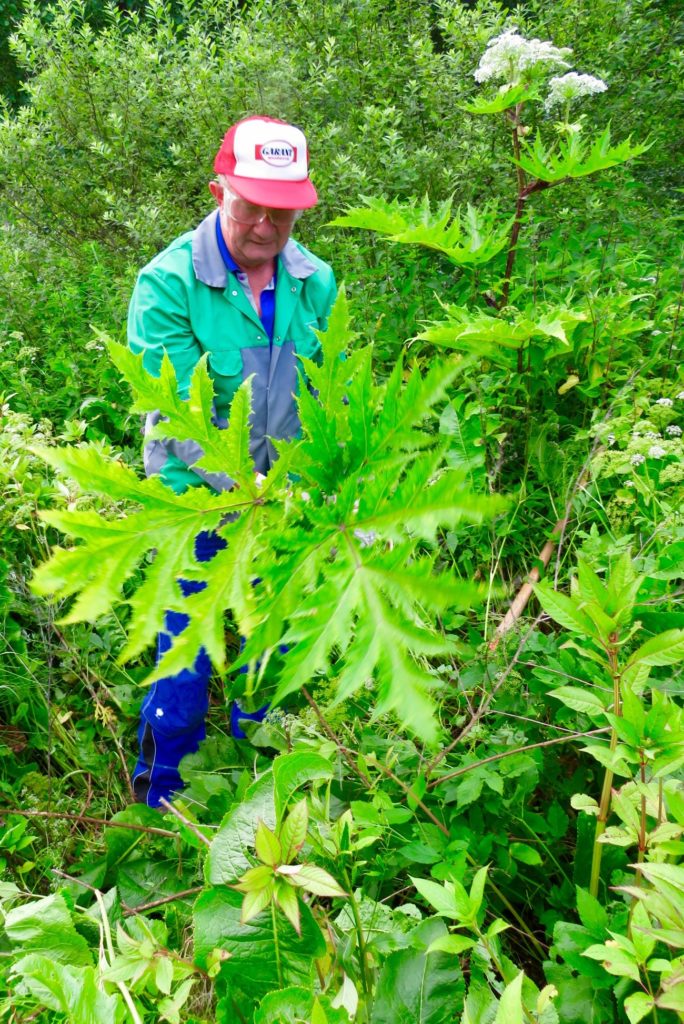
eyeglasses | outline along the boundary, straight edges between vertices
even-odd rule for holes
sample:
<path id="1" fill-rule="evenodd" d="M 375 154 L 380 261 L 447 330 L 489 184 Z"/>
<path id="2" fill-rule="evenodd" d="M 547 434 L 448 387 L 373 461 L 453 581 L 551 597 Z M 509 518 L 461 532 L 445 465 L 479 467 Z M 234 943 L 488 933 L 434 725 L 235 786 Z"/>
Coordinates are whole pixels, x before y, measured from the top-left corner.
<path id="1" fill-rule="evenodd" d="M 273 226 L 278 227 L 292 226 L 299 212 L 295 210 L 269 208 L 255 205 L 239 197 L 232 196 L 226 190 L 225 195 L 224 208 L 228 217 L 238 223 L 244 225 L 255 226 L 261 224 L 267 217 Z"/>

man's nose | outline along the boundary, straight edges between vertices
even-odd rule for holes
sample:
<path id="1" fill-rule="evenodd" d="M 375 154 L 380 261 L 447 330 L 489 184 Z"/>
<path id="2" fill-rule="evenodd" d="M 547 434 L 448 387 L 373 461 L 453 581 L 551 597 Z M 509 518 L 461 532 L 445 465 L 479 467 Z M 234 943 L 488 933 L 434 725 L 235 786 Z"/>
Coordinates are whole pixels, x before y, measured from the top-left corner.
<path id="1" fill-rule="evenodd" d="M 253 231 L 259 235 L 259 237 L 267 239 L 273 237 L 277 232 L 277 228 L 273 225 L 267 215 L 262 221 L 253 227 Z"/>

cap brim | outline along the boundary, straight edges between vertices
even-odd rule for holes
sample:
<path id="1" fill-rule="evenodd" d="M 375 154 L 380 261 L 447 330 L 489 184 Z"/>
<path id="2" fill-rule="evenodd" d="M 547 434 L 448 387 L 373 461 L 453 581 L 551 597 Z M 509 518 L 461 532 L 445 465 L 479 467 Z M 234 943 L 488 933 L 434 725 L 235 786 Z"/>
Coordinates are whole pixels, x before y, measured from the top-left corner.
<path id="1" fill-rule="evenodd" d="M 316 191 L 310 180 L 286 182 L 249 178 L 228 174 L 224 174 L 234 192 L 242 198 L 256 205 L 278 209 L 286 209 L 297 210 L 310 208 L 317 204 L 318 198 Z"/>

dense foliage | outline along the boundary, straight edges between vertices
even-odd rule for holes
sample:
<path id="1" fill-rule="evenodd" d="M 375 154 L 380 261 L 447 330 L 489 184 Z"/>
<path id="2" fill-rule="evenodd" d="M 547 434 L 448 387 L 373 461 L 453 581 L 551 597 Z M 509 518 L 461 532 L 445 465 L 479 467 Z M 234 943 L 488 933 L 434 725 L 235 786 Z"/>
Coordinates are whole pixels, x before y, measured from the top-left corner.
<path id="1" fill-rule="evenodd" d="M 0 1021 L 382 1024 L 602 1024 L 684 1020 L 684 722 L 682 715 L 684 524 L 681 213 L 681 10 L 665 0 L 510 5 L 491 2 L 186 0 L 114 3 L 0 3 L 0 38 L 17 21 L 0 131 L 0 373 L 3 554 L 0 563 Z M 346 282 L 299 399 L 302 437 L 280 445 L 277 466 L 258 484 L 247 457 L 249 383 L 236 393 L 227 431 L 211 425 L 212 384 L 203 363 L 196 368 L 188 402 L 179 399 L 170 362 L 154 380 L 122 345 L 126 306 L 137 267 L 205 213 L 212 155 L 227 124 L 256 111 L 301 123 L 309 138 L 321 205 L 297 224 L 298 233 Z M 204 645 L 216 666 L 208 739 L 181 766 L 187 789 L 161 813 L 129 803 L 137 710 L 146 680 L 188 663 Z M 202 443 L 204 469 L 226 471 L 240 486 L 219 496 L 203 488 L 178 496 L 140 470 L 138 417 L 160 408 L 165 432 Z M 193 624 L 154 670 L 149 650 L 166 610 L 193 606 Z M 228 735 L 227 701 L 274 707 L 243 743 Z M 194 537 L 211 525 L 228 543 L 210 564 L 194 560 Z M 177 578 L 203 580 L 205 588 L 183 599 Z"/>

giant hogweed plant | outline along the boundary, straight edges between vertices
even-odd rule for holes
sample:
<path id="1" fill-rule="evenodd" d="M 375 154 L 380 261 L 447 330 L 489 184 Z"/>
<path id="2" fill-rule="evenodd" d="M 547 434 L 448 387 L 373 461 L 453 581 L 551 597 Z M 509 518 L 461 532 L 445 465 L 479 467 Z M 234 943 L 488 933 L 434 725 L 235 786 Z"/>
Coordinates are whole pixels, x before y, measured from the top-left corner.
<path id="1" fill-rule="evenodd" d="M 338 698 L 345 699 L 371 681 L 377 686 L 377 713 L 392 712 L 420 738 L 431 742 L 437 735 L 431 692 L 438 681 L 431 664 L 452 654 L 453 641 L 433 624 L 448 609 L 468 609 L 483 596 L 482 586 L 456 577 L 438 564 L 437 531 L 490 518 L 503 507 L 503 499 L 474 494 L 463 471 L 445 464 L 445 445 L 432 428 L 435 411 L 460 370 L 457 361 L 435 363 L 425 374 L 398 361 L 385 384 L 375 383 L 370 346 L 354 347 L 346 300 L 341 289 L 326 333 L 321 335 L 322 364 L 302 359 L 311 388 L 301 387 L 298 402 L 302 432 L 297 440 L 276 442 L 279 458 L 263 482 L 256 477 L 249 453 L 250 382 L 244 382 L 233 399 L 228 429 L 220 431 L 212 421 L 213 387 L 203 359 L 194 372 L 187 402 L 179 398 L 173 365 L 165 358 L 158 380 L 144 370 L 141 359 L 113 343 L 109 353 L 134 391 L 136 413 L 159 409 L 165 418 L 156 435 L 197 441 L 204 450 L 198 468 L 226 473 L 236 482 L 231 492 L 215 493 L 202 485 L 177 496 L 157 478 L 144 480 L 118 460 L 105 457 L 97 445 L 87 444 L 42 450 L 45 460 L 90 493 L 117 500 L 122 511 L 117 516 L 93 511 L 48 511 L 44 520 L 81 543 L 57 550 L 35 574 L 34 587 L 41 594 L 74 599 L 61 621 L 93 620 L 118 604 L 128 603 L 131 613 L 123 659 L 137 658 L 162 630 L 166 609 L 184 610 L 191 622 L 150 676 L 150 680 L 188 667 L 203 646 L 219 670 L 226 666 L 224 619 L 227 612 L 246 641 L 238 663 L 248 666 L 246 694 L 249 699 L 263 680 L 272 653 L 284 644 L 292 646 L 278 671 L 276 702 L 322 675 L 335 678 Z M 213 529 L 227 544 L 210 563 L 198 563 L 194 556 L 196 536 Z M 200 580 L 205 587 L 191 597 L 182 598 L 178 579 Z"/>
<path id="2" fill-rule="evenodd" d="M 586 351 L 587 374 L 593 378 L 601 371 L 593 362 L 596 325 L 592 322 L 583 333 L 577 326 L 594 319 L 588 306 L 535 300 L 519 306 L 515 270 L 528 203 L 536 194 L 618 166 L 645 153 L 649 143 L 612 142 L 610 125 L 593 134 L 584 133 L 584 114 L 571 121 L 572 108 L 579 99 L 606 90 L 603 80 L 571 71 L 549 78 L 550 72 L 568 69 L 571 49 L 555 47 L 551 42 L 525 38 L 513 27 L 491 40 L 473 76 L 480 84 L 502 82 L 494 96 L 477 100 L 464 108 L 473 115 L 503 115 L 510 130 L 516 187 L 515 208 L 511 217 L 503 217 L 496 204 L 457 209 L 452 219 L 452 200 L 446 200 L 433 211 L 427 198 L 419 204 L 364 197 L 365 206 L 351 209 L 331 222 L 336 226 L 367 229 L 404 244 L 418 245 L 442 254 L 459 269 L 472 275 L 474 294 L 481 290 L 481 269 L 505 253 L 504 272 L 493 276 L 480 301 L 470 305 L 444 304 L 444 317 L 418 336 L 431 343 L 481 357 L 509 372 L 539 371 L 550 359 L 572 354 L 573 346 Z M 538 128 L 533 136 L 534 107 L 543 106 L 547 113 L 561 107 L 561 119 L 554 124 L 555 137 L 548 142 Z M 575 373 L 568 380 L 568 389 L 581 380 Z"/>

